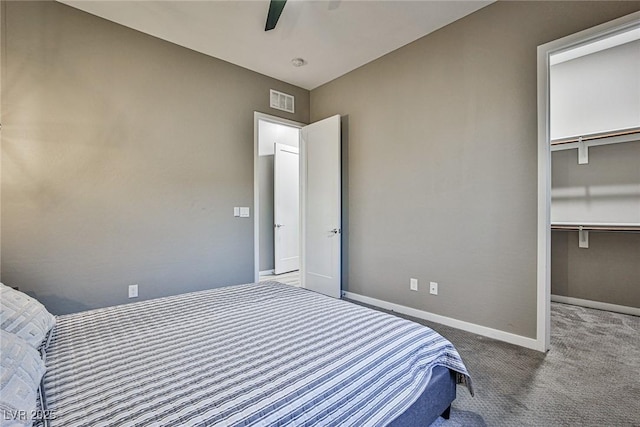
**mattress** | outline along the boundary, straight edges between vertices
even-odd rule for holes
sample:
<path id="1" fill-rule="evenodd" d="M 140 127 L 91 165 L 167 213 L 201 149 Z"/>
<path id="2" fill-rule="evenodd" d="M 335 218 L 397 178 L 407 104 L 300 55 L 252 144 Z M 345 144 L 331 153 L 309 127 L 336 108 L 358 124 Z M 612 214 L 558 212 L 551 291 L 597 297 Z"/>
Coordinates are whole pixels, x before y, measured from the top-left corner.
<path id="1" fill-rule="evenodd" d="M 433 330 L 410 321 L 306 290 L 272 282 L 214 289 L 67 315 L 59 316 L 47 353 L 44 392 L 48 410 L 54 414 L 51 426 L 251 426 L 383 426 L 389 424 L 418 400 L 428 384 L 435 366 L 443 366 L 456 372 L 456 381 L 471 386 L 467 370 L 453 345 Z"/>

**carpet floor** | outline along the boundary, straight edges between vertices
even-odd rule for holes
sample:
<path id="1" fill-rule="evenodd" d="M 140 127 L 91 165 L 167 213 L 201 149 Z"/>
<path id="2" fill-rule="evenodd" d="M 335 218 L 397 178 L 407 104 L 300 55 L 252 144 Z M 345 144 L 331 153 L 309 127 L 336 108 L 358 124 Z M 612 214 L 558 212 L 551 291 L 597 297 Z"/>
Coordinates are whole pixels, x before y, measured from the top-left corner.
<path id="1" fill-rule="evenodd" d="M 471 375 L 476 395 L 472 398 L 465 387 L 459 385 L 449 421 L 439 418 L 431 427 L 485 426 L 640 426 L 640 317 L 633 316 L 556 303 L 552 303 L 551 316 L 551 350 L 545 354 L 427 321 L 393 313 L 430 327 L 451 341 L 459 351 Z"/>

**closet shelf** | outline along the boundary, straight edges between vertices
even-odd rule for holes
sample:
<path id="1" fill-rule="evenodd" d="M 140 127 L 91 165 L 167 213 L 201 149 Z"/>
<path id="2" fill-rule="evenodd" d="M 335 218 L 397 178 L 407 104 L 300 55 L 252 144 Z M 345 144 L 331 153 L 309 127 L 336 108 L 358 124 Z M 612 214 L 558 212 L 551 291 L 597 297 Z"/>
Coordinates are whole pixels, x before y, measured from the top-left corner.
<path id="1" fill-rule="evenodd" d="M 551 140 L 551 152 L 573 149 L 578 149 L 578 164 L 588 164 L 588 151 L 589 147 L 629 142 L 640 141 L 640 127 L 635 127 L 621 130 L 604 132 L 581 136 L 577 136 Z"/>
<path id="2" fill-rule="evenodd" d="M 551 229 L 561 231 L 588 231 L 611 232 L 640 232 L 640 224 L 634 223 L 610 223 L 612 224 L 604 223 L 579 223 L 557 222 L 551 224 Z"/>
<path id="3" fill-rule="evenodd" d="M 636 233 L 640 233 L 640 224 L 636 223 L 582 223 L 556 222 L 551 224 L 551 231 L 578 231 L 578 246 L 581 248 L 589 248 L 589 236 L 590 232 Z"/>
<path id="4" fill-rule="evenodd" d="M 550 142 L 552 146 L 560 146 L 565 144 L 576 143 L 582 141 L 586 142 L 591 141 L 606 139 L 617 137 L 620 138 L 624 137 L 630 140 L 636 140 L 640 139 L 640 127 L 636 127 L 615 131 L 610 131 L 586 135 L 555 139 Z M 562 148 L 557 147 L 556 150 Z"/>

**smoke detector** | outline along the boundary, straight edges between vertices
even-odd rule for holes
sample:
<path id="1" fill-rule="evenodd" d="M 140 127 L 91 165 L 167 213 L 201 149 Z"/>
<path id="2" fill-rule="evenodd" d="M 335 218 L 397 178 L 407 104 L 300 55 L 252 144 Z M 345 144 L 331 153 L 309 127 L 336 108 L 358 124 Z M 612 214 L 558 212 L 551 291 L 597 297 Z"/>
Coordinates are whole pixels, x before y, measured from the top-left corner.
<path id="1" fill-rule="evenodd" d="M 305 65 L 308 63 L 302 58 L 295 58 L 291 60 L 292 65 L 295 67 L 300 67 Z"/>

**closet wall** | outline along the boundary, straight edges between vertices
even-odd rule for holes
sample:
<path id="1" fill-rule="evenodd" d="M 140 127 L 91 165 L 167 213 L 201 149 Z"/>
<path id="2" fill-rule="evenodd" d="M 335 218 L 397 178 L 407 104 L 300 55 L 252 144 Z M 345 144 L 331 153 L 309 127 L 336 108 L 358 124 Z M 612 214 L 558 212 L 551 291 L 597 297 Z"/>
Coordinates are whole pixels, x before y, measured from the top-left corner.
<path id="1" fill-rule="evenodd" d="M 640 233 L 602 232 L 589 232 L 589 248 L 578 248 L 578 233 L 574 231 L 553 231 L 551 240 L 552 244 L 551 253 L 552 262 L 551 293 L 556 295 L 640 308 Z M 588 196 L 576 197 L 578 203 L 629 205 L 635 202 L 640 213 L 640 141 L 589 148 L 589 164 L 578 166 L 576 150 L 559 151 L 552 154 L 552 188 L 557 192 L 552 203 L 568 203 L 569 196 L 564 197 L 558 196 L 557 189 L 565 189 L 568 194 L 573 188 L 574 194 L 583 189 L 585 194 L 594 189 L 628 189 L 627 193 L 620 191 L 616 194 Z"/>

